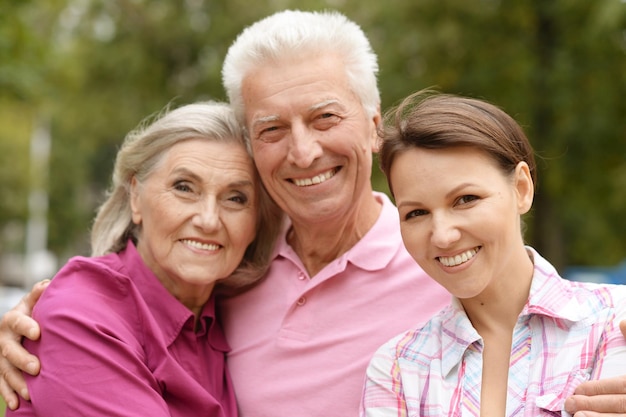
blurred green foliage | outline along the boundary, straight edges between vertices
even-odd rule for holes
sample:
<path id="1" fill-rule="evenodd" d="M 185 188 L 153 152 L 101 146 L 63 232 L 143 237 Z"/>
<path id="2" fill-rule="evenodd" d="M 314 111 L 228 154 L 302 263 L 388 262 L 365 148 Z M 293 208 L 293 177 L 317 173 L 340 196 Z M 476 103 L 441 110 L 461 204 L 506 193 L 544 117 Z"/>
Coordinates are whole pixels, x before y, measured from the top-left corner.
<path id="1" fill-rule="evenodd" d="M 32 129 L 42 120 L 50 125 L 52 144 L 49 175 L 46 181 L 49 192 L 49 247 L 62 259 L 74 254 L 89 252 L 87 234 L 92 216 L 109 181 L 114 155 L 126 132 L 168 104 L 178 105 L 202 99 L 225 99 L 220 79 L 221 63 L 229 44 L 244 26 L 281 8 L 338 9 L 363 27 L 380 57 L 380 85 L 385 109 L 407 94 L 425 87 L 487 99 L 503 107 L 524 126 L 539 155 L 540 182 L 534 210 L 528 218 L 528 241 L 557 264 L 613 265 L 626 257 L 626 108 L 626 3 L 622 0 L 475 0 L 376 1 L 372 0 L 279 0 L 252 2 L 241 0 L 50 0 L 46 2 L 3 0 L 0 22 L 0 202 L 0 250 L 18 250 L 24 241 L 14 231 L 24 225 L 28 215 L 27 194 L 34 181 L 29 170 L 29 146 Z M 386 191 L 385 180 L 376 168 L 373 177 L 375 188 Z"/>

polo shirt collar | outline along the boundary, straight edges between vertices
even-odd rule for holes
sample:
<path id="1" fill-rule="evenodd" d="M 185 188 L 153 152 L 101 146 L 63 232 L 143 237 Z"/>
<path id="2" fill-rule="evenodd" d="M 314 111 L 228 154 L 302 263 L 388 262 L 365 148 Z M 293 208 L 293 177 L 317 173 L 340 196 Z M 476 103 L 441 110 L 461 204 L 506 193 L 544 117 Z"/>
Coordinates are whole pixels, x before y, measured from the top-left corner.
<path id="1" fill-rule="evenodd" d="M 378 219 L 374 225 L 356 245 L 352 249 L 347 252 L 348 261 L 365 270 L 374 271 L 383 269 L 388 266 L 398 252 L 404 249 L 401 234 L 397 209 L 386 194 L 374 192 L 374 197 L 383 205 Z"/>
<path id="2" fill-rule="evenodd" d="M 382 209 L 376 222 L 360 241 L 335 261 L 344 264 L 349 262 L 361 269 L 369 271 L 381 270 L 388 266 L 398 252 L 403 250 L 403 246 L 398 219 L 397 209 L 386 194 L 374 191 L 374 198 L 382 204 Z M 292 224 L 288 218 L 284 231 L 276 246 L 274 253 L 274 258 L 281 256 L 291 260 L 292 262 L 301 263 L 296 253 L 287 242 L 287 234 Z"/>

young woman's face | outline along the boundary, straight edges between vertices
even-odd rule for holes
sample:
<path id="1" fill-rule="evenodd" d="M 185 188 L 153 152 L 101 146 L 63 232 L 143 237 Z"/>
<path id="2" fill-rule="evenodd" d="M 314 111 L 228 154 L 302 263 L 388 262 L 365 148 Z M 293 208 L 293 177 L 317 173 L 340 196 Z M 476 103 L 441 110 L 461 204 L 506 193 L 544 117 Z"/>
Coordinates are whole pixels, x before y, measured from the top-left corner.
<path id="1" fill-rule="evenodd" d="M 205 302 L 217 280 L 228 277 L 240 263 L 248 246 L 255 238 L 257 213 L 257 181 L 252 161 L 243 146 L 235 143 L 223 143 L 197 139 L 192 139 L 174 145 L 164 156 L 155 169 L 143 183 L 133 181 L 131 192 L 132 219 L 134 223 L 141 224 L 141 234 L 138 240 L 138 250 L 143 260 L 171 293 L 184 303 L 193 305 Z"/>
<path id="2" fill-rule="evenodd" d="M 469 298 L 477 296 L 502 277 L 514 275 L 520 262 L 528 262 L 520 228 L 520 215 L 529 210 L 532 202 L 533 190 L 532 182 L 526 163 L 520 163 L 512 176 L 506 175 L 487 154 L 475 148 L 460 147 L 436 150 L 413 148 L 397 156 L 391 168 L 390 176 L 399 213 L 403 241 L 408 251 L 426 272 L 453 295 L 459 298 Z"/>

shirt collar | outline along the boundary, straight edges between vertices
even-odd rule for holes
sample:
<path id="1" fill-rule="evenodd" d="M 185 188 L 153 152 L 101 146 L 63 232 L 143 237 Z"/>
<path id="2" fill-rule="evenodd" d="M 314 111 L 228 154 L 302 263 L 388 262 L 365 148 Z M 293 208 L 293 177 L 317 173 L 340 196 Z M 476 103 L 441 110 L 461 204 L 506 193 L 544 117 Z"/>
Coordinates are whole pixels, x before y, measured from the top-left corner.
<path id="1" fill-rule="evenodd" d="M 588 297 L 588 291 L 579 291 L 579 286 L 561 278 L 555 268 L 532 248 L 526 248 L 533 260 L 534 271 L 528 300 L 519 316 L 540 315 L 566 320 L 573 323 L 581 321 L 598 311 L 612 304 L 608 289 L 606 297 Z M 482 339 L 473 327 L 460 302 L 457 298 L 453 298 L 452 303 L 442 311 L 442 345 L 447 351 L 442 360 L 442 371 L 445 376 L 460 363 L 465 352 L 470 346 Z"/>
<path id="2" fill-rule="evenodd" d="M 374 197 L 382 206 L 381 213 L 372 228 L 350 249 L 335 261 L 344 264 L 349 262 L 364 270 L 373 271 L 384 269 L 393 259 L 399 250 L 403 250 L 403 246 L 396 207 L 384 193 L 374 192 Z M 287 219 L 284 231 L 276 246 L 274 253 L 274 258 L 281 256 L 289 259 L 293 262 L 300 263 L 298 256 L 287 242 L 287 233 L 291 226 L 291 221 Z"/>
<path id="3" fill-rule="evenodd" d="M 441 341 L 441 345 L 446 351 L 442 358 L 442 375 L 446 376 L 457 366 L 461 363 L 464 354 L 468 347 L 481 339 L 481 337 L 473 327 L 460 302 L 457 298 L 453 298 L 451 304 L 446 307 L 440 314 L 442 314 Z"/>
<path id="4" fill-rule="evenodd" d="M 586 291 L 580 291 L 579 286 L 575 283 L 562 279 L 554 267 L 531 247 L 526 247 L 534 262 L 534 272 L 528 301 L 520 315 L 538 314 L 566 320 L 573 322 L 578 322 L 590 316 L 593 312 L 611 305 L 611 297 L 588 297 Z"/>
<path id="5" fill-rule="evenodd" d="M 163 332 L 168 345 L 174 342 L 184 330 L 194 332 L 194 316 L 192 312 L 172 295 L 160 282 L 151 270 L 146 266 L 132 241 L 129 240 L 126 248 L 118 254 L 133 281 Z M 217 350 L 226 352 L 230 350 L 222 331 L 221 326 L 216 320 L 214 295 L 212 295 L 203 308 L 200 318 L 200 324 L 202 328 L 199 332 L 208 334 L 207 340 Z"/>

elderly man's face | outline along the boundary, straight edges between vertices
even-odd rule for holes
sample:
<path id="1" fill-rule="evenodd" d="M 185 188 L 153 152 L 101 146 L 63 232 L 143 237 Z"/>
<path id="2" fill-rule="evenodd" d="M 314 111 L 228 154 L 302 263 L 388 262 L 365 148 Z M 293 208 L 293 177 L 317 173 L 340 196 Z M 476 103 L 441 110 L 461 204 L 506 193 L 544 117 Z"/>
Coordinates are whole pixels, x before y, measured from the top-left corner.
<path id="1" fill-rule="evenodd" d="M 246 125 L 250 135 L 256 165 L 269 193 L 295 223 L 312 224 L 323 223 L 355 214 L 364 195 L 371 197 L 371 182 L 372 152 L 375 146 L 380 115 L 368 116 L 358 98 L 350 89 L 344 67 L 339 57 L 327 54 L 313 59 L 271 62 L 256 69 L 244 79 L 243 85 Z"/>

